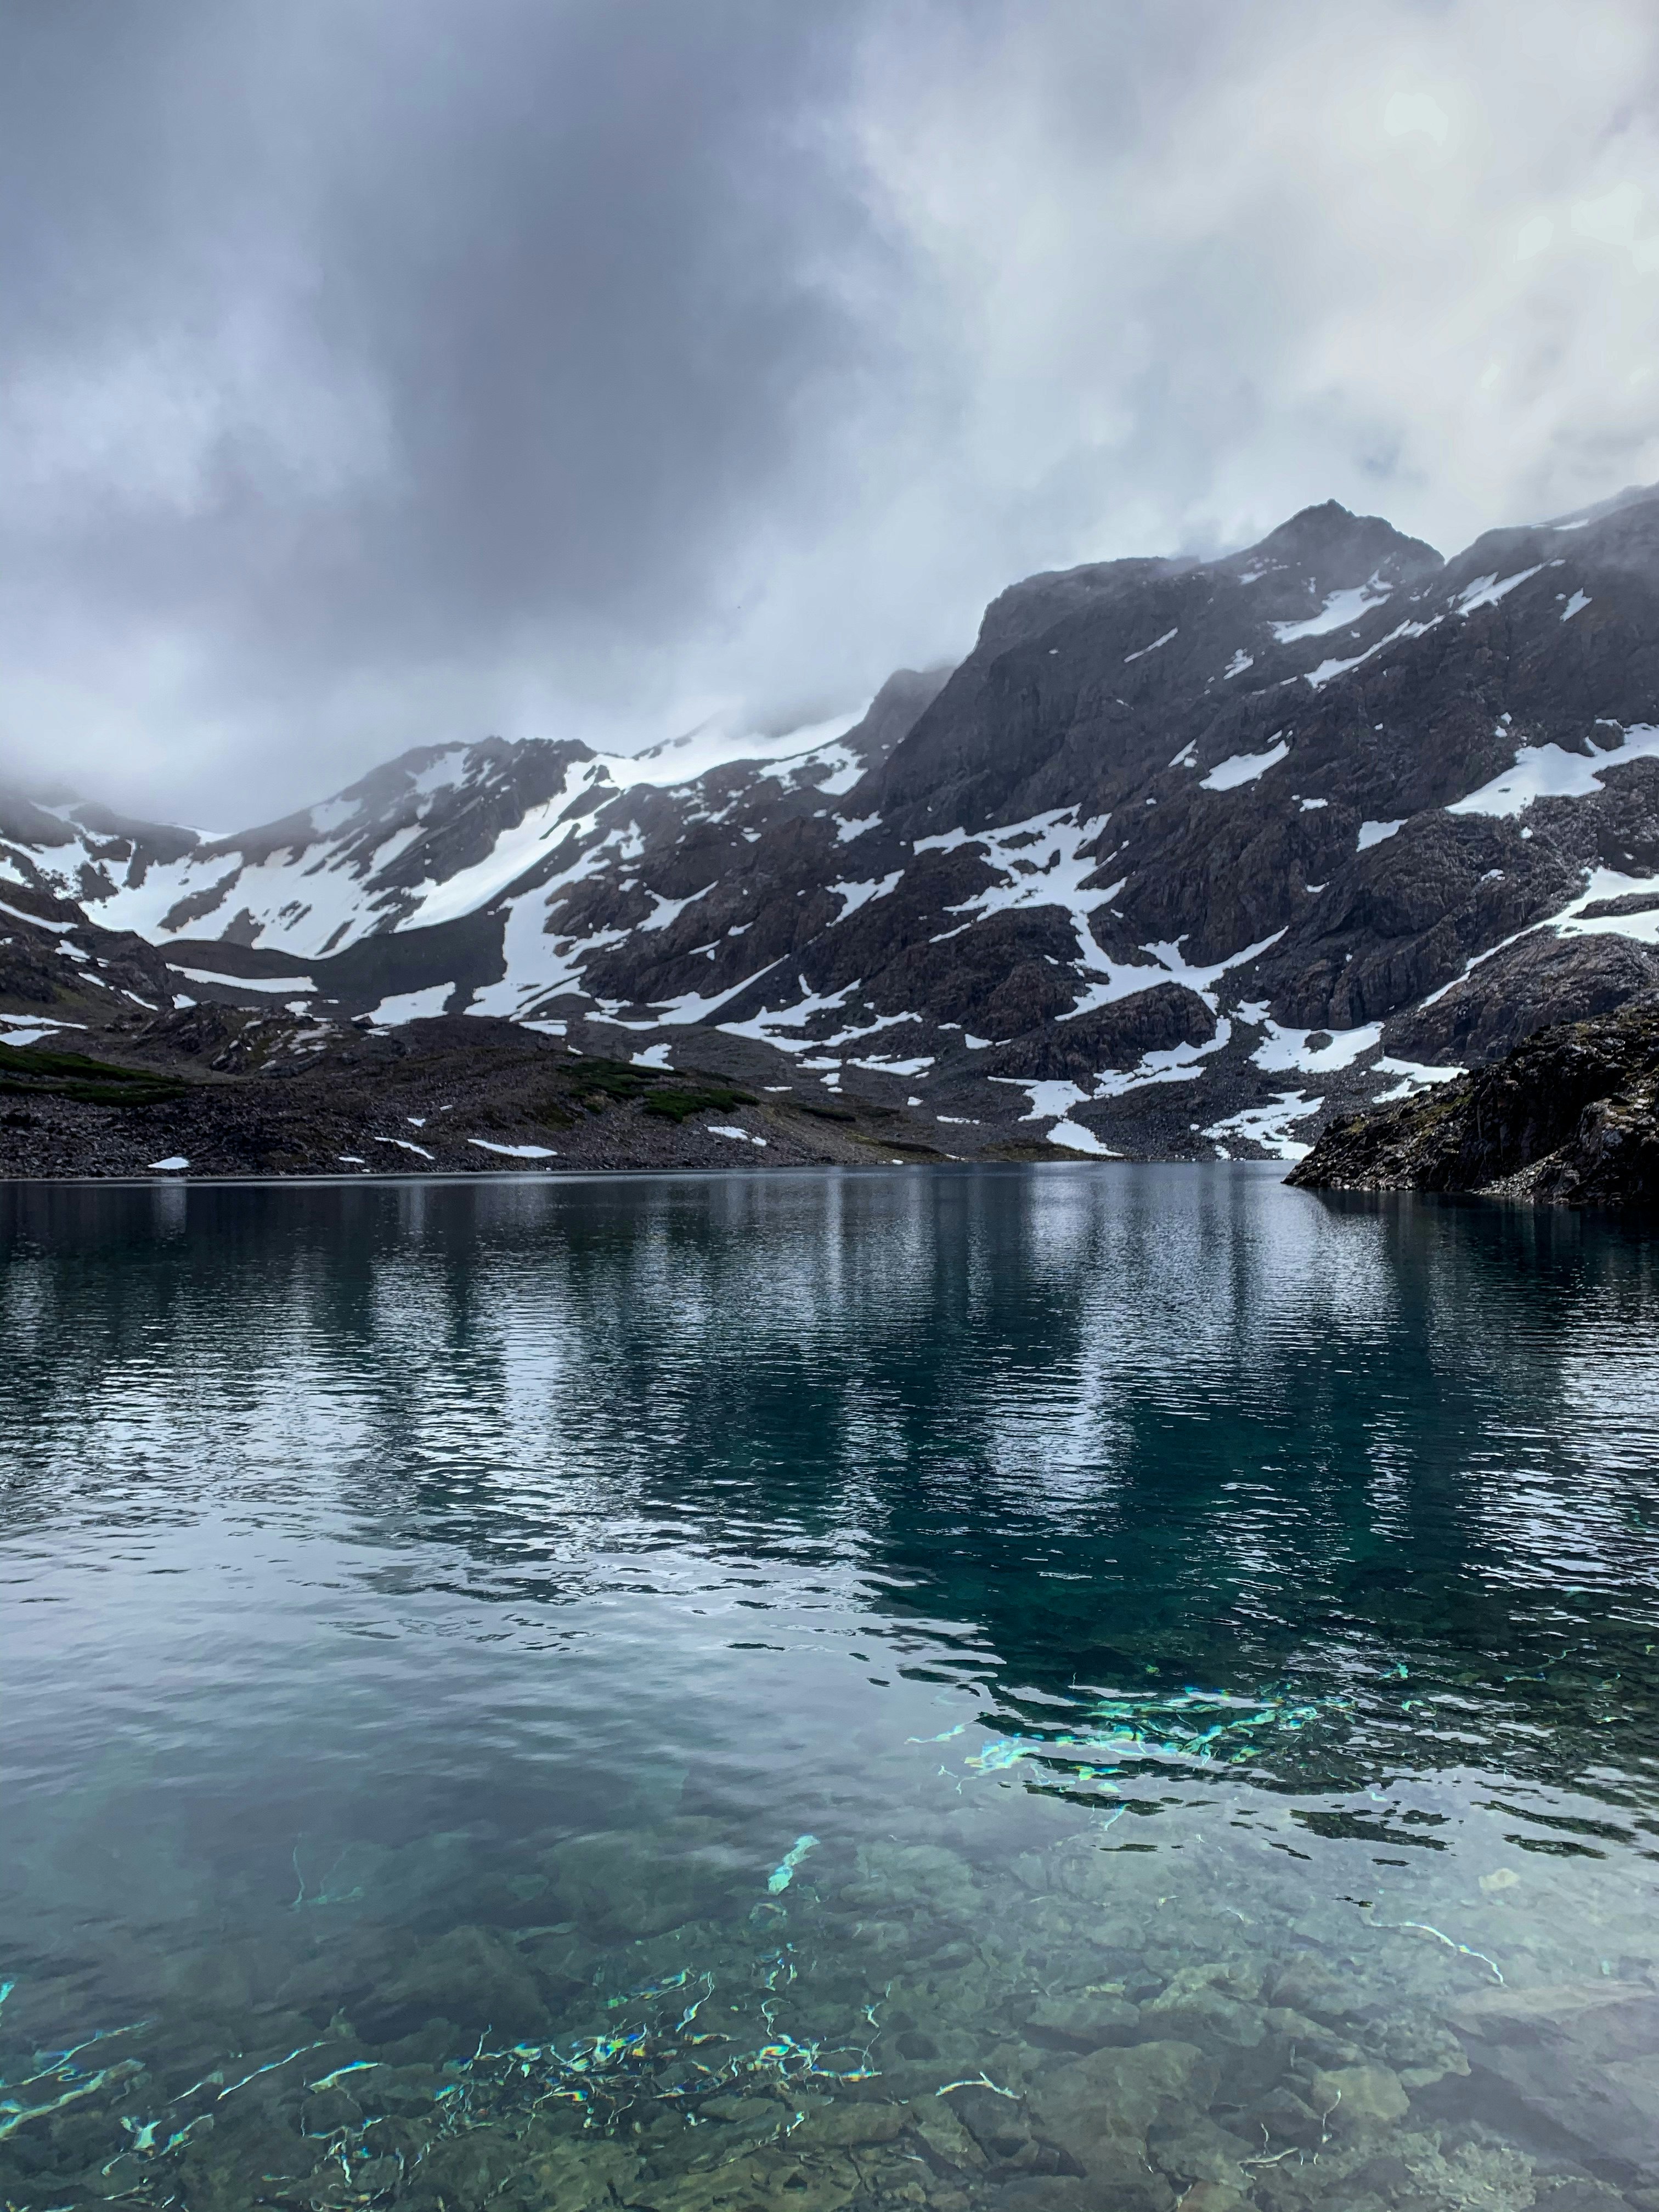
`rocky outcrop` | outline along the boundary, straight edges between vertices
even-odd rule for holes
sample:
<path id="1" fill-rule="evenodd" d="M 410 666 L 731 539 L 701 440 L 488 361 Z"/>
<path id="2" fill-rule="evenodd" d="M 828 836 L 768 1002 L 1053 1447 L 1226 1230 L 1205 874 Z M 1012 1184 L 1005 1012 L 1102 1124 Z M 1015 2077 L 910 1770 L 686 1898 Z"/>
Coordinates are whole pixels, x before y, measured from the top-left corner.
<path id="1" fill-rule="evenodd" d="M 1500 1060 L 1432 1093 L 1374 1114 L 1334 1121 L 1288 1180 L 1305 1188 L 1481 1192 L 1581 1206 L 1659 1206 L 1659 994 L 1607 1018 L 1541 1030 Z"/>

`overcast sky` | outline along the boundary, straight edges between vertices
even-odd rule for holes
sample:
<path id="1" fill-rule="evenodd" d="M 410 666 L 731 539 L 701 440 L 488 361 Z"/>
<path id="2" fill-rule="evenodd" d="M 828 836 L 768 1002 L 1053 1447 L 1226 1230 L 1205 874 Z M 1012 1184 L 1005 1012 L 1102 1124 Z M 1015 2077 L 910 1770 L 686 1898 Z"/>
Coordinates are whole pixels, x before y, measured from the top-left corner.
<path id="1" fill-rule="evenodd" d="M 1563 511 L 1659 471 L 1659 12 L 1649 0 L 0 0 L 0 775 L 50 777 L 143 810 L 234 827 L 319 797 L 408 745 L 486 734 L 579 737 L 631 750 L 715 714 L 763 727 L 823 717 L 869 692 L 891 668 L 959 656 L 989 595 L 1031 569 L 1131 552 L 1222 549 L 1330 495 L 1453 549 L 1488 526 Z"/>

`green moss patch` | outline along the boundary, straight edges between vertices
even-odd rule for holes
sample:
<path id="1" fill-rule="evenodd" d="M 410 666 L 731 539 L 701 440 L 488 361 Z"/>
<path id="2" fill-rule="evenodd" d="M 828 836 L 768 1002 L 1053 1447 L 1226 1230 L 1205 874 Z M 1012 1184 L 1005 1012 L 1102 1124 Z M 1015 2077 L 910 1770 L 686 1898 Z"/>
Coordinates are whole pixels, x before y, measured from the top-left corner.
<path id="1" fill-rule="evenodd" d="M 738 1106 L 756 1103 L 753 1095 L 738 1089 L 714 1083 L 696 1087 L 668 1086 L 654 1091 L 644 1099 L 643 1112 L 681 1123 L 692 1115 L 706 1110 L 728 1111 Z"/>
<path id="2" fill-rule="evenodd" d="M 606 1098 L 624 1103 L 640 1097 L 661 1079 L 654 1071 L 600 1058 L 585 1059 L 572 1076 L 575 1087 L 584 1094 L 599 1093 Z"/>
<path id="3" fill-rule="evenodd" d="M 729 1111 L 738 1106 L 756 1103 L 754 1096 L 717 1078 L 676 1071 L 660 1071 L 594 1057 L 582 1061 L 571 1078 L 578 1096 L 621 1103 L 639 1102 L 646 1114 L 682 1123 L 692 1115 L 707 1110 Z"/>
<path id="4" fill-rule="evenodd" d="M 128 1107 L 173 1102 L 184 1095 L 187 1086 L 180 1080 L 161 1074 L 101 1063 L 80 1054 L 0 1045 L 0 1094 L 57 1097 L 80 1103 Z"/>

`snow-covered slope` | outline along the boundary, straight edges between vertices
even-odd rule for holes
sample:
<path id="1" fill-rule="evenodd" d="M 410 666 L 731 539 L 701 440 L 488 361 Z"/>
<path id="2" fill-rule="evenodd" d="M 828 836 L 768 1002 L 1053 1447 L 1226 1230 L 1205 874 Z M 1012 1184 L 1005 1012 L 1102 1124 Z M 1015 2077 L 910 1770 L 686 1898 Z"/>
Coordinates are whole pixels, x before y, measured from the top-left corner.
<path id="1" fill-rule="evenodd" d="M 681 788 L 711 771 L 695 763 L 707 748 L 692 737 L 632 757 L 595 755 L 581 745 L 487 742 L 412 751 L 319 805 L 260 829 L 228 836 L 121 823 L 98 808 L 58 808 L 61 842 L 43 844 L 53 833 L 40 823 L 33 850 L 0 851 L 0 869 L 79 897 L 106 927 L 135 931 L 158 943 L 207 937 L 315 960 L 379 932 L 422 927 L 482 908 L 566 849 L 586 849 L 598 815 L 623 793 Z M 775 741 L 766 757 L 744 758 L 740 773 L 745 784 L 842 791 L 861 772 L 865 757 L 842 742 L 862 718 L 854 714 Z M 609 846 L 620 853 L 626 836 L 612 835 Z"/>
<path id="2" fill-rule="evenodd" d="M 654 1061 L 781 1066 L 790 1081 L 913 1103 L 952 1151 L 1010 1131 L 1087 1152 L 1294 1152 L 1332 1106 L 1404 1095 L 1553 1020 L 1601 1011 L 1659 985 L 1659 495 L 1637 494 L 1563 523 L 1491 534 L 1450 562 L 1379 521 L 1316 507 L 1224 562 L 1123 562 L 1028 580 L 992 604 L 974 653 L 948 678 L 896 677 L 866 713 L 708 765 L 696 739 L 627 761 L 570 744 L 487 742 L 414 752 L 290 820 L 228 838 L 122 823 L 93 808 L 0 811 L 0 892 L 76 901 L 91 922 L 158 949 L 181 994 L 265 994 L 385 1024 L 447 1009 L 588 1030 Z"/>

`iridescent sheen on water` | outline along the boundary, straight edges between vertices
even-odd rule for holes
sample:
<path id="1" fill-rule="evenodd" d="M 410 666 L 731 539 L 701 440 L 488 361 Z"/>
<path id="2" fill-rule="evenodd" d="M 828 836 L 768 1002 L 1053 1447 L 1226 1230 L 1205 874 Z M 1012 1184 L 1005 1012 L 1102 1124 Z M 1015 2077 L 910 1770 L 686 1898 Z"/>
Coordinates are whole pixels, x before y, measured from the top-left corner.
<path id="1" fill-rule="evenodd" d="M 1653 1911 L 1659 1774 L 1659 1241 L 1638 1225 L 1489 1205 L 1288 1193 L 1268 1169 L 1078 1169 L 222 1188 L 0 1187 L 0 1474 L 4 1479 L 4 1856 L 0 1866 L 0 2201 L 15 2207 L 647 2207 L 647 2212 L 1174 2212 L 1659 2210 L 1659 1921 Z"/>

